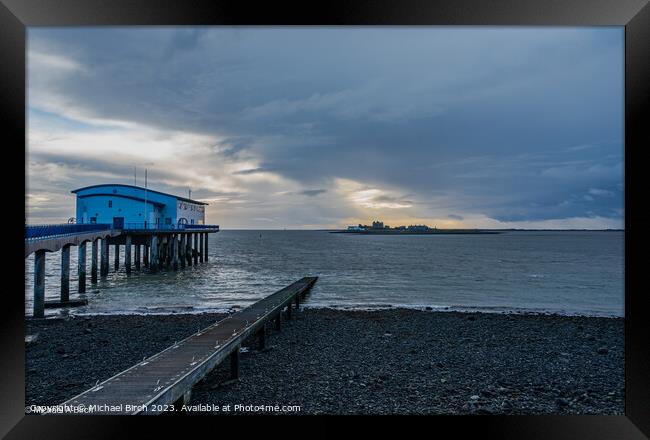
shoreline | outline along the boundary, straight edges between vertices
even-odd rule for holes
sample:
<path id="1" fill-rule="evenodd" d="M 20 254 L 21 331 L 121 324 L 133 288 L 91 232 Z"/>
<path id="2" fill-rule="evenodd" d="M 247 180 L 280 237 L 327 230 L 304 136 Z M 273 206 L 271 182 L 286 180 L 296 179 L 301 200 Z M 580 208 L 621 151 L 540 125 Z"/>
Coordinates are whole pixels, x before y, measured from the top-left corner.
<path id="1" fill-rule="evenodd" d="M 301 406 L 301 413 L 353 414 L 622 414 L 624 410 L 624 319 L 578 316 L 444 312 L 394 308 L 370 311 L 303 308 L 284 324 L 281 333 L 269 328 L 268 348 L 258 352 L 253 341 L 246 341 L 241 358 L 241 379 L 227 384 L 228 366 L 224 362 L 194 387 L 190 405 L 235 403 Z M 26 343 L 26 404 L 53 405 L 64 401 L 168 346 L 228 315 L 204 314 L 78 316 L 60 319 L 27 321 L 27 335 L 38 334 L 35 342 Z"/>
<path id="2" fill-rule="evenodd" d="M 408 310 L 436 313 L 467 313 L 507 315 L 573 317 L 623 319 L 624 316 L 611 313 L 600 313 L 596 312 L 590 313 L 575 311 L 559 311 L 555 310 L 493 306 L 449 306 L 418 304 L 337 304 L 333 305 L 321 304 L 311 304 L 307 302 L 302 305 L 305 309 L 348 311 L 352 312 L 359 311 Z M 212 314 L 217 315 L 235 313 L 245 308 L 248 304 L 240 306 L 225 307 L 218 309 L 202 309 L 192 310 L 192 306 L 181 311 L 149 312 L 121 311 L 106 313 L 76 313 L 74 307 L 72 313 L 60 315 L 50 315 L 40 319 L 45 321 L 52 320 L 63 320 L 73 317 L 120 316 L 164 316 L 201 315 Z M 25 315 L 26 322 L 34 319 L 31 315 Z"/>

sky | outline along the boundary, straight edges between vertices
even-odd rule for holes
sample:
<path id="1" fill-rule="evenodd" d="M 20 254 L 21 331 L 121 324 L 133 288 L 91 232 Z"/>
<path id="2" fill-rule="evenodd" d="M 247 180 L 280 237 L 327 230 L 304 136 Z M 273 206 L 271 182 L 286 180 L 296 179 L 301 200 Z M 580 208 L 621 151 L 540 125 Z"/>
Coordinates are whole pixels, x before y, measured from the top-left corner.
<path id="1" fill-rule="evenodd" d="M 304 229 L 339 228 L 380 219 L 390 225 L 426 224 L 440 228 L 624 228 L 624 29 L 620 27 L 114 27 L 28 28 L 27 83 L 26 219 L 29 224 L 61 223 L 74 216 L 75 200 L 72 189 L 100 183 L 144 184 L 144 169 L 148 170 L 148 188 L 207 201 L 206 222 L 230 229 Z"/>

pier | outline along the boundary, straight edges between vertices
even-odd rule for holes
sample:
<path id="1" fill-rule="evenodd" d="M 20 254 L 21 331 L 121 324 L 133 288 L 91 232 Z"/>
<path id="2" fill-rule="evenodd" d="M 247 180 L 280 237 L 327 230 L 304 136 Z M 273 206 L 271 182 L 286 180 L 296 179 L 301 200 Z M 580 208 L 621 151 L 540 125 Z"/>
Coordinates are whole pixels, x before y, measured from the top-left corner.
<path id="1" fill-rule="evenodd" d="M 165 411 L 165 405 L 174 405 L 176 411 L 180 405 L 189 403 L 192 387 L 223 361 L 229 359 L 231 379 L 239 378 L 239 355 L 242 342 L 251 337 L 256 337 L 260 348 L 264 348 L 267 336 L 266 328 L 267 324 L 273 322 L 278 331 L 281 327 L 283 312 L 286 308 L 285 319 L 291 319 L 291 308 L 298 308 L 318 277 L 305 277 L 244 309 L 225 318 L 129 368 L 65 402 L 61 405 L 91 407 L 100 409 L 92 414 L 158 414 Z"/>
<path id="2" fill-rule="evenodd" d="M 109 224 L 72 224 L 25 226 L 25 259 L 34 253 L 34 295 L 33 318 L 44 318 L 44 308 L 84 305 L 85 299 L 70 300 L 70 257 L 71 247 L 76 247 L 78 252 L 77 269 L 77 292 L 81 294 L 86 293 L 88 269 L 90 269 L 90 285 L 96 285 L 99 279 L 107 278 L 110 268 L 109 261 L 111 248 L 113 248 L 115 272 L 119 270 L 121 254 L 126 274 L 130 275 L 134 270 L 155 273 L 162 270 L 176 270 L 208 261 L 208 234 L 219 232 L 219 225 L 189 224 L 165 225 L 141 223 L 128 223 L 123 225 Z M 61 252 L 61 285 L 59 301 L 45 302 L 45 253 Z M 90 268 L 88 264 L 88 244 L 90 244 Z"/>

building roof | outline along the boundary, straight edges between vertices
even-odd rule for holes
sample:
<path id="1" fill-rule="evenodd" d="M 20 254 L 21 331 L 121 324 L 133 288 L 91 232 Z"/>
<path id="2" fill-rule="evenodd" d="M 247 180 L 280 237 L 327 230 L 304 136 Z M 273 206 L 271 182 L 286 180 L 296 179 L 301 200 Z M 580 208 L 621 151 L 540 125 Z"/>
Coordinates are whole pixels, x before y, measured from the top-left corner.
<path id="1" fill-rule="evenodd" d="M 103 184 L 93 185 L 76 189 L 71 191 L 71 193 L 76 193 L 80 191 L 89 189 L 94 188 L 107 186 L 118 187 L 125 187 L 139 189 L 154 193 L 176 198 L 177 200 L 181 200 L 190 203 L 201 205 L 208 205 L 208 203 L 203 202 L 191 199 L 178 196 L 171 194 L 153 190 L 139 186 L 122 184 L 112 184 Z M 120 195 L 118 194 L 109 194 L 112 195 Z"/>
<path id="2" fill-rule="evenodd" d="M 146 200 L 143 198 L 129 195 L 112 193 L 94 193 L 92 194 L 82 195 L 78 195 L 79 198 L 84 198 L 96 196 L 105 196 L 121 198 L 125 198 L 142 202 L 146 202 L 155 206 L 163 207 L 166 206 L 162 203 L 157 202 L 150 199 Z"/>

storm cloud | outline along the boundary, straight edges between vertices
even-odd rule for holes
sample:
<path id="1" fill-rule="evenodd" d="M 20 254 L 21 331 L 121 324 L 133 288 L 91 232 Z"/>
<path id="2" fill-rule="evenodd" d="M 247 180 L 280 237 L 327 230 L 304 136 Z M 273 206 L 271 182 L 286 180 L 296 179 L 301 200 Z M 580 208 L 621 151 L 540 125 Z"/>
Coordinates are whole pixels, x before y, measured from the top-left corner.
<path id="1" fill-rule="evenodd" d="M 339 227 L 380 218 L 391 224 L 423 223 L 440 226 L 497 227 L 623 227 L 623 28 L 392 27 L 388 28 L 283 27 L 109 28 L 29 28 L 28 33 L 28 181 L 27 213 L 30 222 L 60 221 L 73 215 L 74 201 L 70 189 L 98 182 L 131 183 L 148 168 L 150 187 L 180 195 L 188 195 L 208 202 L 207 220 L 230 228 Z"/>

